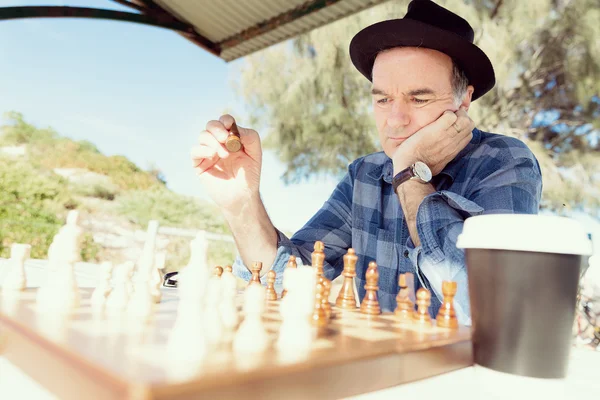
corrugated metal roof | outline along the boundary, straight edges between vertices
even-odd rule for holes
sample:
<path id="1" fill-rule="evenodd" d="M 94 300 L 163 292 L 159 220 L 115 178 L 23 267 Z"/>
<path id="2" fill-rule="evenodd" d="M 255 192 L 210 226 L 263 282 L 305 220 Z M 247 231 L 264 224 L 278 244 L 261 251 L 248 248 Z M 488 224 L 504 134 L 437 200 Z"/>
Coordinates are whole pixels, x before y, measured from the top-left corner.
<path id="1" fill-rule="evenodd" d="M 155 3 L 180 20 L 194 27 L 198 34 L 215 44 L 216 52 L 223 60 L 231 61 L 301 34 L 380 3 L 387 0 L 224 0 L 155 0 Z"/>

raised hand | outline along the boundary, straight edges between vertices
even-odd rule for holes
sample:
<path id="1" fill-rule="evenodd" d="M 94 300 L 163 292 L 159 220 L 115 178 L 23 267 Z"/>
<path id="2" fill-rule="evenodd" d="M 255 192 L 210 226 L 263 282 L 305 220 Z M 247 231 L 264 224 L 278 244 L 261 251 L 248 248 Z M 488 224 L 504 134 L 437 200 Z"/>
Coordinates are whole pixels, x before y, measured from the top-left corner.
<path id="1" fill-rule="evenodd" d="M 223 115 L 217 120 L 208 121 L 205 130 L 201 132 L 198 138 L 198 144 L 191 149 L 191 158 L 193 166 L 208 194 L 220 207 L 230 210 L 245 202 L 259 197 L 260 178 L 262 159 L 262 150 L 259 134 L 254 130 L 238 126 L 241 140 L 243 147 L 240 151 L 232 153 L 227 150 L 224 144 L 235 121 L 231 115 Z"/>
<path id="2" fill-rule="evenodd" d="M 472 138 L 472 134 L 475 124 L 468 115 L 464 107 L 460 107 L 456 112 L 446 111 L 435 121 L 419 130 L 401 144 L 397 149 L 392 158 L 394 165 L 394 175 L 417 161 L 421 161 L 427 164 L 431 170 L 433 176 L 439 174 L 449 162 L 453 160 L 461 150 L 465 148 Z"/>

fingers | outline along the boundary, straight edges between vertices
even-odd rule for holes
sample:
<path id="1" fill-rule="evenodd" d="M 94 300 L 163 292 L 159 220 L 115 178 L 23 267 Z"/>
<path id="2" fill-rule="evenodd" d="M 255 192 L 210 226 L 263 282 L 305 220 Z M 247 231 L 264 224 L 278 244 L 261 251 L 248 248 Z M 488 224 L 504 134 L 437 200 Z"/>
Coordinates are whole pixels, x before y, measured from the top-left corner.
<path id="1" fill-rule="evenodd" d="M 467 113 L 465 108 L 462 106 L 454 113 L 457 117 L 456 121 L 454 124 L 456 133 L 465 134 L 471 133 L 474 127 L 474 122 Z"/>
<path id="2" fill-rule="evenodd" d="M 215 134 L 209 131 L 204 131 L 200 133 L 198 140 L 198 144 L 206 146 L 212 148 L 220 158 L 227 158 L 230 154 L 227 150 L 223 145 L 224 140 L 220 142 L 215 135 Z"/>
<path id="3" fill-rule="evenodd" d="M 232 121 L 227 128 L 220 120 L 212 120 L 207 123 L 206 127 L 206 131 L 213 135 L 217 140 L 218 142 L 223 143 L 225 142 L 229 134 L 229 130 L 231 127 Z"/>
<path id="4" fill-rule="evenodd" d="M 201 174 L 215 165 L 220 159 L 215 149 L 205 145 L 193 146 L 190 152 L 191 160 L 193 168 L 196 170 L 197 174 Z"/>
<path id="5" fill-rule="evenodd" d="M 225 129 L 230 130 L 235 120 L 232 116 L 228 114 L 224 114 L 219 118 L 219 122 L 223 125 Z"/>
<path id="6" fill-rule="evenodd" d="M 247 128 L 238 127 L 240 134 L 240 138 L 245 151 L 252 159 L 256 160 L 261 154 L 261 149 L 260 138 L 258 134 L 255 130 Z"/>
<path id="7" fill-rule="evenodd" d="M 437 122 L 442 125 L 444 129 L 446 129 L 451 126 L 451 125 L 457 121 L 458 117 L 456 113 L 449 110 L 446 110 L 440 117 L 436 122 Z"/>

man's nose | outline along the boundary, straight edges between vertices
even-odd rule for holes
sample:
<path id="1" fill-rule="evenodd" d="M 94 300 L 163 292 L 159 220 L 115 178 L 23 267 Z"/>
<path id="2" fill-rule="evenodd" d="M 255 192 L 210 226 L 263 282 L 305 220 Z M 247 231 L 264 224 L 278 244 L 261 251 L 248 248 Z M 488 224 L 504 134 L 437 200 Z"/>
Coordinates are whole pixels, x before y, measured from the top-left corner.
<path id="1" fill-rule="evenodd" d="M 387 125 L 392 128 L 396 128 L 408 125 L 410 122 L 410 118 L 409 111 L 407 105 L 403 104 L 399 101 L 397 101 L 392 104 L 391 112 L 388 115 L 387 121 Z"/>

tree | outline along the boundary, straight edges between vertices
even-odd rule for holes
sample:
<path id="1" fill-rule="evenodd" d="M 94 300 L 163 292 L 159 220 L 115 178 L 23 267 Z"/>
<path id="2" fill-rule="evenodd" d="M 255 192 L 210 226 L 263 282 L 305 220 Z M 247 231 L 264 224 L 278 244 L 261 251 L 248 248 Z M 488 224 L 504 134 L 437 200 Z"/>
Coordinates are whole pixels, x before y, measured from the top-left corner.
<path id="1" fill-rule="evenodd" d="M 495 68 L 497 83 L 493 90 L 474 104 L 469 113 L 481 129 L 516 136 L 527 142 L 537 155 L 543 168 L 545 192 L 544 206 L 555 209 L 566 206 L 596 209 L 600 206 L 600 171 L 597 166 L 600 128 L 600 41 L 595 39 L 600 36 L 600 3 L 595 0 L 534 0 L 525 2 L 517 0 L 439 0 L 440 4 L 465 17 L 476 28 L 475 42 L 488 54 Z M 239 90 L 250 109 L 254 127 L 267 134 L 264 146 L 274 149 L 287 168 L 283 176 L 284 181 L 297 181 L 318 173 L 342 175 L 349 161 L 378 149 L 369 96 L 370 83 L 353 68 L 348 53 L 348 45 L 353 35 L 365 26 L 383 19 L 400 18 L 404 15 L 408 0 L 398 0 L 385 3 L 303 35 L 293 40 L 247 57 L 241 69 Z M 574 170 L 584 170 L 585 174 L 573 174 Z"/>

